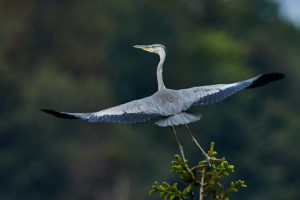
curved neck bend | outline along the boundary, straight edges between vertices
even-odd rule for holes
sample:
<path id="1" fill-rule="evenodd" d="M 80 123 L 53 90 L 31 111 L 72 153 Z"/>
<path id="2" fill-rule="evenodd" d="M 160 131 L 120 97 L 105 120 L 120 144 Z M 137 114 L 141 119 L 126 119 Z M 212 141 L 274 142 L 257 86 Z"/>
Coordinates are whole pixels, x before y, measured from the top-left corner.
<path id="1" fill-rule="evenodd" d="M 165 60 L 166 54 L 165 52 L 161 52 L 159 53 L 160 59 L 160 61 L 157 68 L 157 76 L 158 86 L 158 90 L 163 89 L 165 89 L 166 88 L 164 84 L 162 75 L 163 71 L 163 65 Z"/>

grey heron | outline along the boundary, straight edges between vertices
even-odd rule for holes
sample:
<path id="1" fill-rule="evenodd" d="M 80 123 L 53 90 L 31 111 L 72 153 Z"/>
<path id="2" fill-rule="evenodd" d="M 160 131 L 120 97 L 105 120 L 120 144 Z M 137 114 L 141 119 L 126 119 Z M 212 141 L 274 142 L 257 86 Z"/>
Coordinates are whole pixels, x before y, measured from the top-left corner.
<path id="1" fill-rule="evenodd" d="M 142 122 L 157 117 L 161 117 L 161 119 L 154 124 L 163 127 L 171 127 L 172 131 L 176 138 L 177 143 L 183 159 L 185 158 L 182 146 L 176 134 L 175 127 L 173 126 L 183 125 L 191 136 L 193 141 L 200 149 L 205 156 L 208 162 L 211 158 L 204 151 L 190 131 L 187 124 L 193 122 L 200 120 L 201 115 L 193 114 L 187 111 L 190 107 L 198 105 L 205 105 L 218 102 L 245 88 L 253 88 L 265 85 L 270 82 L 284 78 L 284 74 L 278 73 L 273 73 L 263 74 L 247 80 L 229 84 L 221 84 L 195 87 L 176 90 L 167 88 L 164 83 L 162 74 L 163 72 L 163 66 L 166 56 L 166 47 L 160 44 L 155 44 L 151 45 L 135 45 L 134 47 L 153 53 L 159 54 L 160 60 L 157 67 L 157 76 L 158 90 L 151 96 L 136 100 L 131 101 L 127 103 L 96 112 L 82 113 L 59 112 L 47 109 L 41 109 L 45 112 L 61 118 L 74 119 L 79 119 L 88 120 L 88 122 L 103 122 L 126 123 L 133 123 Z"/>

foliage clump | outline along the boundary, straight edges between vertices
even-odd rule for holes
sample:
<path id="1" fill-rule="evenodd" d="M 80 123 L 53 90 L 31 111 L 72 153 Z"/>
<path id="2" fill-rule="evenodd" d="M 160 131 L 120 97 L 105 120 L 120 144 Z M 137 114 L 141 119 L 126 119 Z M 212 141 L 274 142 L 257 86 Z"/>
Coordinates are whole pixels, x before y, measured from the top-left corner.
<path id="1" fill-rule="evenodd" d="M 222 180 L 227 176 L 234 172 L 234 166 L 229 164 L 225 159 L 226 158 L 218 159 L 215 157 L 217 153 L 214 149 L 214 142 L 212 142 L 210 149 L 207 154 L 207 155 L 213 159 L 209 162 L 205 161 L 200 161 L 197 166 L 189 167 L 188 165 L 188 161 L 182 159 L 179 155 L 175 154 L 175 161 L 172 161 L 172 167 L 171 172 L 179 175 L 180 181 L 187 185 L 182 191 L 177 187 L 178 183 L 170 184 L 165 181 L 160 185 L 156 180 L 149 194 L 160 193 L 161 197 L 165 200 L 183 200 L 196 199 L 193 191 L 197 188 L 199 189 L 199 200 L 201 200 L 206 196 L 212 196 L 213 200 L 229 200 L 229 196 L 234 192 L 237 192 L 239 187 L 247 187 L 244 181 L 240 180 L 235 181 L 231 183 L 229 187 L 225 187 L 222 183 Z"/>

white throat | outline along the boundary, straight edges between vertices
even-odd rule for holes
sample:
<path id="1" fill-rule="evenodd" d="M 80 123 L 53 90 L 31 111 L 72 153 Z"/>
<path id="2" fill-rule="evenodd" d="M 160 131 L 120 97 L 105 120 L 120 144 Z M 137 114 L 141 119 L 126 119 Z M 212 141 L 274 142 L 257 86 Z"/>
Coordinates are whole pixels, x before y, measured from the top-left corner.
<path id="1" fill-rule="evenodd" d="M 165 89 L 166 88 L 163 81 L 163 75 L 162 77 L 163 69 L 163 65 L 165 60 L 166 54 L 164 50 L 160 51 L 159 50 L 158 54 L 160 58 L 159 65 L 158 63 L 157 70 L 157 76 L 158 86 L 158 90 L 163 89 Z"/>

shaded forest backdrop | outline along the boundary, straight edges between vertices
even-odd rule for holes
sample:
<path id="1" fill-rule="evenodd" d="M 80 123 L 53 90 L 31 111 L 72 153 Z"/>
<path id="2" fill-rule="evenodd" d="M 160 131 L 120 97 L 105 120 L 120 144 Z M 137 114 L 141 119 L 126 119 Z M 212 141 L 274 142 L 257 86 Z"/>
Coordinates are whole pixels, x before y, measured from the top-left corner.
<path id="1" fill-rule="evenodd" d="M 95 111 L 149 95 L 156 91 L 156 67 L 158 56 L 132 48 L 134 44 L 162 43 L 169 49 L 164 70 L 166 86 L 177 89 L 199 85 L 235 82 L 267 72 L 284 72 L 288 78 L 254 90 L 243 91 L 218 104 L 194 108 L 194 112 L 203 114 L 202 120 L 189 126 L 198 140 L 207 150 L 211 141 L 216 141 L 216 150 L 237 167 L 236 176 L 247 181 L 248 188 L 234 195 L 234 199 L 264 199 L 300 199 L 300 145 L 299 106 L 300 62 L 300 31 L 289 22 L 280 18 L 277 4 L 267 0 L 151 0 L 118 0 L 84 1 L 52 0 L 4 1 L 0 2 L 0 200 L 20 199 L 25 200 L 43 199 L 72 200 L 100 200 L 155 199 L 147 194 L 154 180 L 171 179 L 175 177 L 166 177 L 174 153 L 178 153 L 175 139 L 168 128 L 158 128 L 152 121 L 141 124 L 128 125 L 120 124 L 90 124 L 84 121 L 61 120 L 40 112 L 39 108 L 52 108 L 63 111 L 82 112 Z M 196 163 L 201 157 L 200 153 L 182 127 L 177 127 L 178 133 L 185 148 L 188 160 Z"/>

